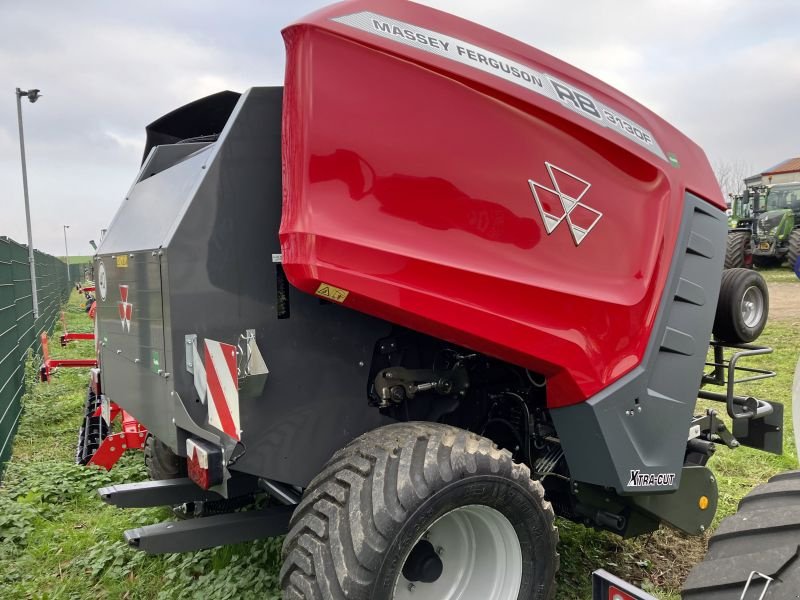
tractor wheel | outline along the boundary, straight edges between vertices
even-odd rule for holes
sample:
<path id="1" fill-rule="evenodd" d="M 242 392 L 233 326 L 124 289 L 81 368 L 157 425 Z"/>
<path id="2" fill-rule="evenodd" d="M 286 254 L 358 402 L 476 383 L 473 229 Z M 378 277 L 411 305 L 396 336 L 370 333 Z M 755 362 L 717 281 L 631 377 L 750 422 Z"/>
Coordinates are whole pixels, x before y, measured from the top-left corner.
<path id="1" fill-rule="evenodd" d="M 159 480 L 179 478 L 187 476 L 186 460 L 172 452 L 170 448 L 151 434 L 148 434 L 145 441 L 144 452 L 144 460 L 150 479 L 155 480 Z"/>
<path id="2" fill-rule="evenodd" d="M 797 546 L 800 535 L 800 470 L 778 475 L 751 491 L 740 503 L 737 513 L 723 520 L 709 542 L 706 558 L 691 571 L 682 591 L 682 600 L 726 600 L 731 598 L 758 599 L 782 599 L 797 598 L 800 587 L 800 551 Z M 743 593 L 751 577 L 747 593 Z M 773 579 L 769 582 L 763 575 Z"/>
<path id="3" fill-rule="evenodd" d="M 752 259 L 751 236 L 749 232 L 736 231 L 728 234 L 727 244 L 724 265 L 725 269 L 750 267 L 752 264 Z"/>
<path id="4" fill-rule="evenodd" d="M 748 269 L 731 269 L 723 272 L 721 285 L 713 329 L 714 336 L 719 340 L 730 343 L 750 343 L 760 335 L 766 325 L 769 308 L 769 296 L 766 282 L 759 273 Z"/>
<path id="5" fill-rule="evenodd" d="M 558 534 L 551 505 L 544 498 L 542 485 L 531 480 L 528 466 L 514 463 L 510 452 L 498 449 L 492 441 L 461 429 L 434 423 L 397 423 L 366 433 L 336 453 L 311 483 L 293 514 L 283 548 L 284 563 L 280 576 L 284 599 L 467 600 L 549 600 L 554 597 Z"/>
<path id="6" fill-rule="evenodd" d="M 791 232 L 788 242 L 788 252 L 787 256 L 789 268 L 796 271 L 800 268 L 798 265 L 798 258 L 800 258 L 800 229 L 796 229 Z"/>

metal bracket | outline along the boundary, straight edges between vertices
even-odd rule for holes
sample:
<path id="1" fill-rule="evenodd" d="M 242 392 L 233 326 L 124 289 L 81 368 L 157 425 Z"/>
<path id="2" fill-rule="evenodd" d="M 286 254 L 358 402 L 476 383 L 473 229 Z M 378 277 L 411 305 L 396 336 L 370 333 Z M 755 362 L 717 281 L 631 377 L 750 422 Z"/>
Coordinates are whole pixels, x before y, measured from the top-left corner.
<path id="1" fill-rule="evenodd" d="M 744 600 L 752 582 L 756 578 L 763 578 L 766 582 L 760 596 L 758 600 L 763 600 L 770 585 L 773 580 L 773 578 L 756 571 L 752 571 L 749 576 L 746 583 L 745 587 L 740 597 L 740 600 Z"/>
<path id="2" fill-rule="evenodd" d="M 256 397 L 261 394 L 269 374 L 269 370 L 263 358 L 256 342 L 256 329 L 249 329 L 239 336 L 237 367 L 239 393 L 240 397 Z"/>
<path id="3" fill-rule="evenodd" d="M 205 404 L 206 400 L 207 388 L 206 375 L 205 368 L 199 353 L 197 338 L 196 334 L 185 335 L 185 356 L 186 370 L 194 376 L 194 386 L 201 403 Z"/>

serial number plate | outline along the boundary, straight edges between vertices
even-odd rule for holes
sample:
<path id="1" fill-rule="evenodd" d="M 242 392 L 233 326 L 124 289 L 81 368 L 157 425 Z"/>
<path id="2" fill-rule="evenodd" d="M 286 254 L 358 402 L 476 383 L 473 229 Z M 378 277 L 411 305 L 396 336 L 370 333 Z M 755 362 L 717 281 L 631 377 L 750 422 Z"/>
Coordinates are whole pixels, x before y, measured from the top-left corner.
<path id="1" fill-rule="evenodd" d="M 770 243 L 768 242 L 762 242 L 759 247 L 760 247 L 761 250 L 769 250 L 770 248 Z"/>

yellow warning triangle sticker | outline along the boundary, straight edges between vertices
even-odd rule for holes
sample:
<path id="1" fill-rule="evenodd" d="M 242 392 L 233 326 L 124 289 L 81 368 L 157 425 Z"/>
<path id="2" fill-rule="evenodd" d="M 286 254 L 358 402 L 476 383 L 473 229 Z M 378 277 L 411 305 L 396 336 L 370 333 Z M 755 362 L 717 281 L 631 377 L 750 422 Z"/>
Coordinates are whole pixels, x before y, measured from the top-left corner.
<path id="1" fill-rule="evenodd" d="M 315 293 L 319 296 L 332 300 L 339 303 L 343 303 L 349 294 L 350 291 L 321 282 Z"/>

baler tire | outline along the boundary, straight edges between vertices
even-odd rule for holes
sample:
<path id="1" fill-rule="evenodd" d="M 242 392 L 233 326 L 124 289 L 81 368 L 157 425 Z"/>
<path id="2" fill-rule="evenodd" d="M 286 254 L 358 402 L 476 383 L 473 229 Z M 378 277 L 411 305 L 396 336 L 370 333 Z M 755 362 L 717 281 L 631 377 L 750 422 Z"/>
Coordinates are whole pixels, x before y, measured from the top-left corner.
<path id="1" fill-rule="evenodd" d="M 748 253 L 750 245 L 751 233 L 740 231 L 733 231 L 728 234 L 724 266 L 725 269 L 739 268 L 744 268 L 747 262 L 745 258 Z"/>
<path id="2" fill-rule="evenodd" d="M 291 519 L 283 547 L 284 564 L 279 575 L 284 599 L 329 600 L 371 599 L 382 600 L 405 597 L 416 585 L 412 598 L 438 597 L 435 582 L 427 583 L 411 574 L 410 550 L 432 553 L 433 543 L 447 539 L 443 524 L 479 516 L 487 523 L 498 517 L 497 539 L 504 540 L 493 545 L 484 541 L 480 549 L 489 559 L 475 558 L 469 578 L 461 574 L 459 600 L 552 599 L 555 593 L 554 577 L 558 567 L 558 532 L 554 524 L 554 512 L 540 483 L 532 480 L 527 465 L 513 463 L 511 452 L 498 449 L 491 440 L 458 428 L 435 423 L 408 422 L 389 425 L 364 434 L 334 454 L 317 477 L 308 486 Z M 463 564 L 460 543 L 436 545 L 441 578 L 464 572 L 453 566 Z M 488 563 L 494 564 L 500 555 L 504 573 L 513 573 L 493 587 L 502 591 L 491 596 L 485 590 L 475 588 L 487 579 L 474 575 Z"/>
<path id="3" fill-rule="evenodd" d="M 723 272 L 713 328 L 713 333 L 717 340 L 730 343 L 749 343 L 755 340 L 762 332 L 767 322 L 769 310 L 769 294 L 767 285 L 763 277 L 758 272 L 748 269 L 730 269 Z M 750 317 L 746 317 L 743 313 L 745 301 L 751 297 L 756 304 L 755 313 Z"/>
<path id="4" fill-rule="evenodd" d="M 774 578 L 766 590 L 765 599 L 797 598 L 800 587 L 800 548 L 797 543 L 800 538 L 800 470 L 776 475 L 766 483 L 758 486 L 740 501 L 737 512 L 722 521 L 710 539 L 708 551 L 703 561 L 692 569 L 682 589 L 682 600 L 719 600 L 740 597 L 752 571 Z M 755 599 L 760 597 L 766 583 L 762 577 L 755 577 L 744 599 Z"/>
<path id="5" fill-rule="evenodd" d="M 186 477 L 188 472 L 185 459 L 177 455 L 165 444 L 152 435 L 148 433 L 145 441 L 144 450 L 144 459 L 148 474 L 151 480 L 159 480 L 172 479 Z"/>
<path id="6" fill-rule="evenodd" d="M 790 234 L 788 242 L 788 248 L 787 259 L 789 268 L 795 271 L 798 267 L 798 257 L 800 257 L 800 229 L 794 229 Z"/>

